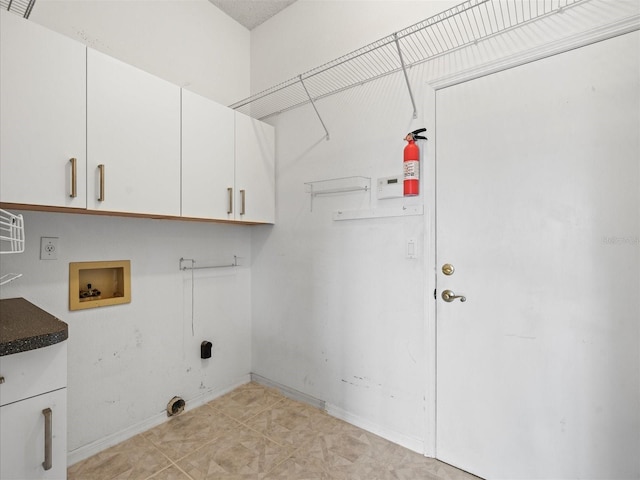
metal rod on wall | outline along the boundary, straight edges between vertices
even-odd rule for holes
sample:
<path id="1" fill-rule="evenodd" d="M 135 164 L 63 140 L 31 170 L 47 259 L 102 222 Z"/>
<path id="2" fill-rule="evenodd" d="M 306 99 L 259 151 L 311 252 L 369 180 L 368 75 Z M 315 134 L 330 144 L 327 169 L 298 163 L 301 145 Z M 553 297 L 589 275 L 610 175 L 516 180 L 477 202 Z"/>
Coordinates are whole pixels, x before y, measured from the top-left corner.
<path id="1" fill-rule="evenodd" d="M 187 270 L 210 269 L 211 268 L 224 268 L 235 267 L 239 266 L 237 260 L 238 257 L 235 254 L 233 257 L 233 263 L 229 264 L 216 265 L 200 266 L 195 266 L 196 259 L 180 258 L 180 264 L 179 268 L 184 271 Z M 182 265 L 185 262 L 190 262 L 191 266 Z"/>
<path id="2" fill-rule="evenodd" d="M 330 136 L 325 124 L 322 119 L 320 115 L 313 99 L 309 93 L 301 75 L 299 75 L 299 78 L 300 82 L 304 89 L 308 97 L 310 102 L 314 109 L 318 118 L 324 129 L 326 134 L 325 139 L 328 140 L 330 139 Z"/>
<path id="3" fill-rule="evenodd" d="M 401 48 L 398 39 L 398 33 L 394 33 L 394 38 L 398 53 L 399 58 L 404 75 L 413 108 L 413 118 L 416 119 L 418 118 L 418 115 L 415 101 L 409 80 L 405 63 L 403 58 Z"/>

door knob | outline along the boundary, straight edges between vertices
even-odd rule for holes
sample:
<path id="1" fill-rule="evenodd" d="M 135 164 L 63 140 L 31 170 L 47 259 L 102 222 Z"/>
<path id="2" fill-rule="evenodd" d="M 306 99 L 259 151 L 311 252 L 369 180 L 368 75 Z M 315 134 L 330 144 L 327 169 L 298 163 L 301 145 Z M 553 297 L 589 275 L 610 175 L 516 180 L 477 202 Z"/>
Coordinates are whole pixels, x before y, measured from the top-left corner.
<path id="1" fill-rule="evenodd" d="M 466 297 L 461 295 L 455 295 L 454 291 L 448 290 L 444 290 L 441 296 L 444 301 L 449 303 L 459 298 L 461 302 L 465 302 L 466 301 Z"/>

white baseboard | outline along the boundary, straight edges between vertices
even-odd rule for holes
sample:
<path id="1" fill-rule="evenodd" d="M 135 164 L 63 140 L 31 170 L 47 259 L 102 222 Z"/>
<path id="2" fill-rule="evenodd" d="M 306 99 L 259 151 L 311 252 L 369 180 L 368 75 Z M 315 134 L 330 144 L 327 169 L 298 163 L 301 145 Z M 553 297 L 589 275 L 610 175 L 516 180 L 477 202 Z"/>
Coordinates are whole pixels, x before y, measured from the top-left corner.
<path id="1" fill-rule="evenodd" d="M 328 414 L 367 431 L 422 455 L 425 455 L 425 444 L 423 439 L 408 436 L 387 428 L 376 423 L 351 413 L 331 404 L 327 404 L 326 410 Z"/>
<path id="2" fill-rule="evenodd" d="M 322 410 L 326 410 L 324 401 L 296 390 L 292 388 L 266 378 L 254 373 L 251 373 L 251 380 L 261 385 L 279 390 L 283 395 L 291 399 L 313 406 Z"/>
<path id="3" fill-rule="evenodd" d="M 308 404 L 325 411 L 330 415 L 367 431 L 408 449 L 423 455 L 425 454 L 425 444 L 424 440 L 399 433 L 389 429 L 344 410 L 338 407 L 289 387 L 256 374 L 252 372 L 251 380 L 259 384 L 269 387 L 277 389 L 284 395 L 295 400 Z"/>
<path id="4" fill-rule="evenodd" d="M 67 465 L 70 466 L 115 445 L 168 421 L 167 415 L 164 411 L 145 420 L 120 431 L 109 435 L 91 443 L 82 446 L 67 453 Z M 228 384 L 222 387 L 212 389 L 196 397 L 186 400 L 185 411 L 191 410 L 203 405 L 251 381 L 251 376 L 248 374 L 237 379 L 234 383 Z"/>

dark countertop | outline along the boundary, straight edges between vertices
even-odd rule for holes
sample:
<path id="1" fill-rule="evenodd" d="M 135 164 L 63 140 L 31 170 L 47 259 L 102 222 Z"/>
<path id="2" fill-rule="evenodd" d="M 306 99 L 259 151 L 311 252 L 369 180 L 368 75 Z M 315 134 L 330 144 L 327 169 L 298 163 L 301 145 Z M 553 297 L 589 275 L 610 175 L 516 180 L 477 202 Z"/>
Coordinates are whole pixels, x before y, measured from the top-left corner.
<path id="1" fill-rule="evenodd" d="M 0 356 L 3 356 L 36 349 L 52 345 L 64 341 L 68 338 L 68 325 L 64 322 L 22 298 L 0 299 Z"/>

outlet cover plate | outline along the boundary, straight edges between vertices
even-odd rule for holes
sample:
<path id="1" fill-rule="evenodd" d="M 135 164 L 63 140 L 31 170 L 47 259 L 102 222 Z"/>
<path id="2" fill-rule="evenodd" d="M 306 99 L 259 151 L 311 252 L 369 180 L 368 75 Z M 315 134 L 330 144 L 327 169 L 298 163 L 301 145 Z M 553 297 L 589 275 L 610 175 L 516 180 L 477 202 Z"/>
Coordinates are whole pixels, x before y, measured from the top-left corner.
<path id="1" fill-rule="evenodd" d="M 58 256 L 58 237 L 41 237 L 41 241 L 40 260 L 57 260 Z"/>

